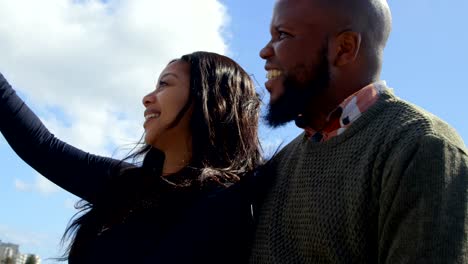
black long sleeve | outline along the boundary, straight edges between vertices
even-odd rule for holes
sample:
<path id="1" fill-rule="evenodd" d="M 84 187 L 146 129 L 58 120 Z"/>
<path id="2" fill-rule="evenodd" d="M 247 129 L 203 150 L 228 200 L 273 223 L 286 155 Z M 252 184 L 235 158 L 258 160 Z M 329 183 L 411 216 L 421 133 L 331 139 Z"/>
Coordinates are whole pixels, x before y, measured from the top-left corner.
<path id="1" fill-rule="evenodd" d="M 43 124 L 40 120 L 23 101 L 16 93 L 0 72 L 0 130 L 9 144 L 13 149 L 24 161 L 41 174 L 59 186 L 72 193 L 92 203 L 94 198 L 111 177 L 117 174 L 123 167 L 127 167 L 132 165 L 117 160 L 90 154 L 74 147 L 56 138 Z"/>

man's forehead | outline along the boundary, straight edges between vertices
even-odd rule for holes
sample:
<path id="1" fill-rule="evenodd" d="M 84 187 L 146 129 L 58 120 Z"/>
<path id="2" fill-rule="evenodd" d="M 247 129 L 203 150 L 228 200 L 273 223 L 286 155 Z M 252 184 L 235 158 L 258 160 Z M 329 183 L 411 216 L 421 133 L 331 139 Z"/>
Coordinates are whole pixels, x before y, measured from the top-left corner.
<path id="1" fill-rule="evenodd" d="M 272 20 L 272 26 L 277 26 L 280 24 L 287 24 L 296 22 L 317 24 L 321 20 L 329 20 L 330 16 L 327 11 L 322 8 L 318 5 L 313 3 L 322 0 L 277 0 L 274 10 Z"/>
<path id="2" fill-rule="evenodd" d="M 277 5 L 275 6 L 280 6 L 284 8 L 297 6 L 306 7 L 319 7 L 324 5 L 322 4 L 326 4 L 322 1 L 328 2 L 325 0 L 277 0 L 275 4 Z M 330 1 L 335 1 L 333 0 L 327 0 Z M 348 0 L 350 1 L 352 0 Z"/>
<path id="3" fill-rule="evenodd" d="M 306 17 L 317 16 L 321 14 L 333 13 L 333 8 L 330 8 L 330 4 L 323 4 L 322 1 L 324 0 L 277 0 L 274 9 L 274 15 L 288 14 L 289 15 L 296 15 Z"/>

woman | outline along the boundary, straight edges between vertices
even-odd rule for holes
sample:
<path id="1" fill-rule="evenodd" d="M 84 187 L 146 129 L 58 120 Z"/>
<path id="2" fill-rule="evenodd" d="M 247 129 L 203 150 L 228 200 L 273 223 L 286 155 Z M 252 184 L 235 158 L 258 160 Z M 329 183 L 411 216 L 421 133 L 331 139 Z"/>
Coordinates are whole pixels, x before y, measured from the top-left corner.
<path id="1" fill-rule="evenodd" d="M 0 74 L 0 130 L 18 155 L 40 173 L 58 185 L 83 199 L 83 214 L 68 227 L 66 233 L 72 237 L 68 255 L 69 263 L 243 263 L 247 258 L 252 222 L 249 200 L 242 177 L 261 163 L 261 156 L 257 128 L 260 101 L 250 78 L 246 72 L 232 60 L 224 56 L 206 52 L 195 52 L 170 62 L 162 72 L 155 90 L 143 98 L 145 121 L 145 146 L 132 157 L 144 157 L 141 166 L 85 153 L 55 138 L 15 93 L 4 78 Z"/>

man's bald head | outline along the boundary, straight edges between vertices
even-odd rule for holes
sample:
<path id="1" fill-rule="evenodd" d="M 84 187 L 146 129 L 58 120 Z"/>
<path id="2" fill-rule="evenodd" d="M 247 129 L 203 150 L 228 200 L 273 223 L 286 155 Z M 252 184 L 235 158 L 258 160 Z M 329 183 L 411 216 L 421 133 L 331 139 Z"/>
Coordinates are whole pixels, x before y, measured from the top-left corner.
<path id="1" fill-rule="evenodd" d="M 308 0 L 313 4 L 314 4 L 330 13 L 331 17 L 339 18 L 338 22 L 342 24 L 341 26 L 349 30 L 361 33 L 366 48 L 372 48 L 383 49 L 387 42 L 392 26 L 392 17 L 386 0 Z"/>
<path id="2" fill-rule="evenodd" d="M 269 123 L 273 125 L 282 124 L 296 117 L 300 114 L 309 119 L 308 124 L 312 127 L 320 127 L 319 123 L 325 120 L 330 111 L 345 99 L 366 85 L 379 79 L 382 63 L 383 51 L 391 30 L 391 16 L 389 8 L 385 0 L 277 0 L 270 25 L 270 31 L 271 39 L 260 52 L 260 56 L 266 61 L 265 67 L 270 77 L 265 85 L 270 93 Z"/>
<path id="3" fill-rule="evenodd" d="M 392 23 L 391 13 L 386 0 L 308 0 L 314 5 L 328 13 L 331 18 L 337 19 L 331 23 L 336 23 L 336 26 L 342 28 L 341 30 L 348 30 L 360 33 L 362 38 L 362 51 L 369 55 L 376 53 L 380 54 L 386 45 L 389 36 L 391 31 Z"/>

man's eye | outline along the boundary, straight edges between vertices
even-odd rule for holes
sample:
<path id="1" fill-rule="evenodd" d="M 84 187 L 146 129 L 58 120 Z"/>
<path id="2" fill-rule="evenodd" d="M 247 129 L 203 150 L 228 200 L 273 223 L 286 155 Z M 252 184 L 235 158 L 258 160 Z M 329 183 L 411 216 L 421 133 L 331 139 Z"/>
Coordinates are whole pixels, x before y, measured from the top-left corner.
<path id="1" fill-rule="evenodd" d="M 284 32 L 278 32 L 278 37 L 279 39 L 283 39 L 289 37 L 290 35 L 288 33 Z"/>

